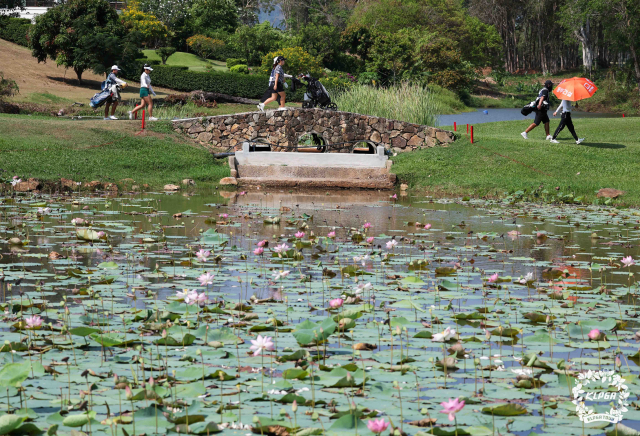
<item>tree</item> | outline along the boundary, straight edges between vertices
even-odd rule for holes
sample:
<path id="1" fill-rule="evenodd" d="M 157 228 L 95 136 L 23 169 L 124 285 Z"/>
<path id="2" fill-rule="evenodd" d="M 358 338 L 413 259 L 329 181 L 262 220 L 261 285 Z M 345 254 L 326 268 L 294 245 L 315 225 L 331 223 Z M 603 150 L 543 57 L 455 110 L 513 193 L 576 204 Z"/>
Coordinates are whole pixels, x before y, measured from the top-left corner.
<path id="1" fill-rule="evenodd" d="M 108 75 L 111 71 L 111 66 L 118 63 L 120 67 L 125 67 L 134 63 L 136 59 L 140 58 L 141 54 L 138 48 L 138 41 L 142 38 L 139 32 L 132 32 L 123 37 L 105 33 L 100 33 L 87 35 L 80 40 L 80 44 L 74 51 L 74 55 L 75 59 L 85 64 L 97 74 L 103 74 Z"/>
<path id="2" fill-rule="evenodd" d="M 284 40 L 284 35 L 280 30 L 273 28 L 269 22 L 266 21 L 258 25 L 252 26 L 239 26 L 230 38 L 231 42 L 235 47 L 247 60 L 248 65 L 259 65 L 263 56 L 270 51 L 281 48 Z"/>
<path id="3" fill-rule="evenodd" d="M 322 73 L 322 66 L 318 59 L 314 57 L 299 47 L 293 47 L 291 48 L 285 48 L 268 53 L 263 56 L 261 65 L 257 70 L 263 74 L 270 74 L 272 70 L 274 57 L 283 56 L 287 59 L 284 69 L 287 74 L 296 75 L 302 73 L 309 73 L 318 78 Z"/>
<path id="4" fill-rule="evenodd" d="M 101 63 L 102 51 L 109 51 L 114 55 L 107 58 L 119 60 L 115 53 L 125 54 L 125 50 L 122 46 L 126 35 L 126 30 L 120 21 L 117 13 L 106 0 L 71 0 L 48 10 L 45 14 L 38 16 L 35 23 L 30 32 L 30 46 L 33 56 L 37 58 L 38 62 L 44 62 L 48 59 L 54 60 L 57 64 L 74 70 L 80 83 L 84 71 L 90 68 L 100 70 L 109 67 Z M 87 44 L 95 44 L 92 52 L 87 49 Z M 102 47 L 97 41 L 110 44 Z"/>
<path id="5" fill-rule="evenodd" d="M 127 7 L 122 14 L 122 19 L 126 28 L 132 31 L 139 32 L 142 38 L 141 43 L 149 47 L 156 47 L 169 36 L 169 31 L 166 25 L 155 17 L 157 16 L 150 13 L 143 12 L 140 8 L 139 2 L 135 1 L 129 1 Z"/>
<path id="6" fill-rule="evenodd" d="M 203 35 L 195 35 L 187 39 L 187 45 L 197 54 L 201 57 L 205 59 L 209 58 L 215 51 L 221 48 L 225 45 L 223 41 L 215 39 L 210 38 Z"/>
<path id="7" fill-rule="evenodd" d="M 167 59 L 177 51 L 175 47 L 160 47 L 155 50 L 156 52 L 160 57 L 162 61 L 162 64 L 166 64 Z"/>
<path id="8" fill-rule="evenodd" d="M 195 0 L 190 13 L 193 21 L 193 27 L 195 32 L 203 34 L 209 31 L 218 31 L 233 32 L 238 26 L 238 12 L 235 4 L 233 0 Z"/>

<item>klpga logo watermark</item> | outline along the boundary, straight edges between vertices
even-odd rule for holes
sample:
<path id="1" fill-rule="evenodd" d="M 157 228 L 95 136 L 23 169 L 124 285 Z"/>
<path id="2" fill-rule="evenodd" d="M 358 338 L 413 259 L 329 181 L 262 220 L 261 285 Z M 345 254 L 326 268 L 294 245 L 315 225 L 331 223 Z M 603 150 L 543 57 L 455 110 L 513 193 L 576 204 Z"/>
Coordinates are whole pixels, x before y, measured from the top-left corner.
<path id="1" fill-rule="evenodd" d="M 627 411 L 629 393 L 624 379 L 613 371 L 599 370 L 601 371 L 590 371 L 578 374 L 578 380 L 576 386 L 572 389 L 574 400 L 572 401 L 576 406 L 576 412 L 579 419 L 586 423 L 601 421 L 617 423 L 623 420 L 623 413 Z M 599 402 L 599 401 L 613 403 L 611 408 L 608 413 L 595 413 L 594 409 L 585 404 L 586 401 Z"/>

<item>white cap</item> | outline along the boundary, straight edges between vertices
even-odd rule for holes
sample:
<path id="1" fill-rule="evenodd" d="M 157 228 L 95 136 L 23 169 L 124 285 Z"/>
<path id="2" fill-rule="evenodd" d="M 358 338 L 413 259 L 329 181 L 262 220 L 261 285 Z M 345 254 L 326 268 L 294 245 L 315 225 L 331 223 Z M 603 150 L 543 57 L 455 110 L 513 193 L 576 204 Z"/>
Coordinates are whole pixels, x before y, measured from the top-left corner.
<path id="1" fill-rule="evenodd" d="M 120 71 L 120 69 L 117 65 L 113 65 L 111 68 L 111 70 L 116 70 Z"/>

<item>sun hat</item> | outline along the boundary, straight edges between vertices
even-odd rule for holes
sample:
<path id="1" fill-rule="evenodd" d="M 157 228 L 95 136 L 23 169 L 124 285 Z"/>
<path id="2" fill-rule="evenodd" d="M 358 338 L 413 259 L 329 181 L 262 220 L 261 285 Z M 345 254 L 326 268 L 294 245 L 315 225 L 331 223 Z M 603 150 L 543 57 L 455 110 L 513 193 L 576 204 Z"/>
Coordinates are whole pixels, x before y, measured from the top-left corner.
<path id="1" fill-rule="evenodd" d="M 153 67 L 152 69 L 151 66 L 149 64 L 145 64 L 143 68 L 144 69 L 151 71 L 153 71 Z"/>
<path id="2" fill-rule="evenodd" d="M 116 70 L 121 71 L 121 70 L 117 65 L 113 65 L 111 68 L 111 70 Z"/>

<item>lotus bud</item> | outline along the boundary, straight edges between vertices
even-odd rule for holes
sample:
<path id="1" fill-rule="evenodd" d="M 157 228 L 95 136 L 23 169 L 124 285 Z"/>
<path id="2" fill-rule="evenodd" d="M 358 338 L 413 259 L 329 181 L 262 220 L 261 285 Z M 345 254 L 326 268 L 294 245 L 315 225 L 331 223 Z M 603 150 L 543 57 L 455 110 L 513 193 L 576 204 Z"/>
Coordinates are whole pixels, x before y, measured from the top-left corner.
<path id="1" fill-rule="evenodd" d="M 401 334 L 401 330 L 400 326 L 396 326 L 396 334 L 399 335 Z"/>
<path id="2" fill-rule="evenodd" d="M 167 333 L 166 330 L 163 329 L 162 334 L 162 338 L 166 338 L 167 337 Z"/>
<path id="3" fill-rule="evenodd" d="M 155 384 L 155 382 L 152 376 L 149 379 L 149 380 L 148 384 L 150 388 L 153 388 Z"/>
<path id="4" fill-rule="evenodd" d="M 125 389 L 126 397 L 127 399 L 131 400 L 133 398 L 133 394 L 131 388 L 127 385 Z"/>
<path id="5" fill-rule="evenodd" d="M 620 369 L 622 364 L 621 360 L 619 356 L 616 356 L 615 361 L 615 366 L 619 369 Z"/>
<path id="6" fill-rule="evenodd" d="M 296 413 L 298 409 L 298 405 L 296 400 L 294 400 L 291 407 L 293 412 Z"/>

